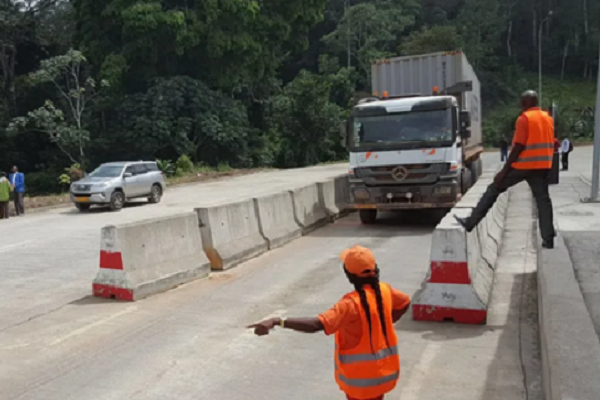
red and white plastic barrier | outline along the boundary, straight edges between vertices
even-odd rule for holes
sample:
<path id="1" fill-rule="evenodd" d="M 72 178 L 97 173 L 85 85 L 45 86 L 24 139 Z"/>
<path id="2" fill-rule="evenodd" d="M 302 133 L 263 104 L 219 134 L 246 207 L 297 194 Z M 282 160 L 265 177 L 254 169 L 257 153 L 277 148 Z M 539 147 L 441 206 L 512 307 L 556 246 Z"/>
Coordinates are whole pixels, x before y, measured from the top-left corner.
<path id="1" fill-rule="evenodd" d="M 479 187 L 490 183 L 491 179 L 483 179 L 478 182 L 471 196 L 467 195 L 460 203 L 445 216 L 433 232 L 429 272 L 421 290 L 414 297 L 412 303 L 413 319 L 421 321 L 452 321 L 465 324 L 485 324 L 487 319 L 487 310 L 492 287 L 495 264 L 500 247 L 508 203 L 507 193 L 501 195 L 496 203 L 476 229 L 468 233 L 456 222 L 453 216 L 465 217 L 469 215 L 483 192 Z"/>

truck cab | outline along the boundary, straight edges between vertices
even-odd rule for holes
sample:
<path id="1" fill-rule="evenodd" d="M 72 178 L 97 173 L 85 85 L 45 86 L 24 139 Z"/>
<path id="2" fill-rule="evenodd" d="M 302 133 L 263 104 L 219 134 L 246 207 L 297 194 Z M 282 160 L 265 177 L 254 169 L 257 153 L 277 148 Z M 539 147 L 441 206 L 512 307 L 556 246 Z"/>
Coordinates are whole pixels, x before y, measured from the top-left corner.
<path id="1" fill-rule="evenodd" d="M 446 95 L 410 96 L 391 98 L 369 98 L 361 100 L 353 109 L 343 132 L 343 143 L 349 151 L 350 166 L 349 171 L 350 207 L 359 210 L 362 223 L 374 223 L 379 210 L 428 209 L 451 209 L 482 172 L 478 154 L 474 161 L 472 154 L 465 154 L 464 142 L 470 137 L 470 113 L 462 110 L 456 96 Z"/>

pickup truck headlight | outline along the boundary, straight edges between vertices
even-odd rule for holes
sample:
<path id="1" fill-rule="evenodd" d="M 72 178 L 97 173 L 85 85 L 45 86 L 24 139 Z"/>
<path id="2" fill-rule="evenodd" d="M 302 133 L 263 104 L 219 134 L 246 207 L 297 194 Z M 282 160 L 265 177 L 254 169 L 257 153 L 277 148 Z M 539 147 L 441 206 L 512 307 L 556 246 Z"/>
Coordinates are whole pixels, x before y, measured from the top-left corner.
<path id="1" fill-rule="evenodd" d="M 109 185 L 108 183 L 99 183 L 101 184 L 96 184 L 92 186 L 92 192 L 102 191 L 106 189 Z"/>

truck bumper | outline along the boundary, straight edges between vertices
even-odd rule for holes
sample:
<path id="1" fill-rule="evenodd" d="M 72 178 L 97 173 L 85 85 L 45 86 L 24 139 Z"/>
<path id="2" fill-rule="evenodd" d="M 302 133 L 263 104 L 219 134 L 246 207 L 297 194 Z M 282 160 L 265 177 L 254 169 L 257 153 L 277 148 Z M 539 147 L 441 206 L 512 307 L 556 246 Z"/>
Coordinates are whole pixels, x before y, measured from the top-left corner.
<path id="1" fill-rule="evenodd" d="M 450 208 L 454 207 L 461 197 L 461 193 L 458 183 L 454 180 L 450 181 L 443 181 L 433 185 L 425 185 L 421 186 L 417 185 L 395 186 L 367 187 L 363 184 L 355 183 L 350 183 L 350 197 L 348 207 L 351 209 L 368 209 L 389 210 L 422 209 Z"/>

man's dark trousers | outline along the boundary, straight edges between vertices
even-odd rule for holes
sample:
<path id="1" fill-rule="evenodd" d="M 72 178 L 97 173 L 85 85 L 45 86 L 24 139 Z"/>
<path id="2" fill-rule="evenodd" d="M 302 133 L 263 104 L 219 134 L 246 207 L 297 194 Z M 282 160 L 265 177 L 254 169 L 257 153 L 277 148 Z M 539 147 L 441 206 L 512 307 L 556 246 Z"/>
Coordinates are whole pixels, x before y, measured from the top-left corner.
<path id="1" fill-rule="evenodd" d="M 504 178 L 497 187 L 494 182 L 489 186 L 470 216 L 467 220 L 467 229 L 472 229 L 484 218 L 499 196 L 511 187 L 523 181 L 527 181 L 531 189 L 537 204 L 539 219 L 539 224 L 542 237 L 544 241 L 552 241 L 556 235 L 553 223 L 553 210 L 548 188 L 548 181 L 550 170 L 521 170 L 511 168 L 506 174 Z"/>
<path id="2" fill-rule="evenodd" d="M 2 201 L 4 202 L 0 202 L 0 219 L 8 219 L 9 217 L 9 201 Z"/>
<path id="3" fill-rule="evenodd" d="M 562 160 L 563 170 L 568 170 L 569 164 L 569 152 L 565 152 L 563 153 L 562 154 Z"/>
<path id="4" fill-rule="evenodd" d="M 17 216 L 26 214 L 25 213 L 24 206 L 24 193 L 22 192 L 13 192 L 14 196 L 14 203 L 15 211 Z"/>

